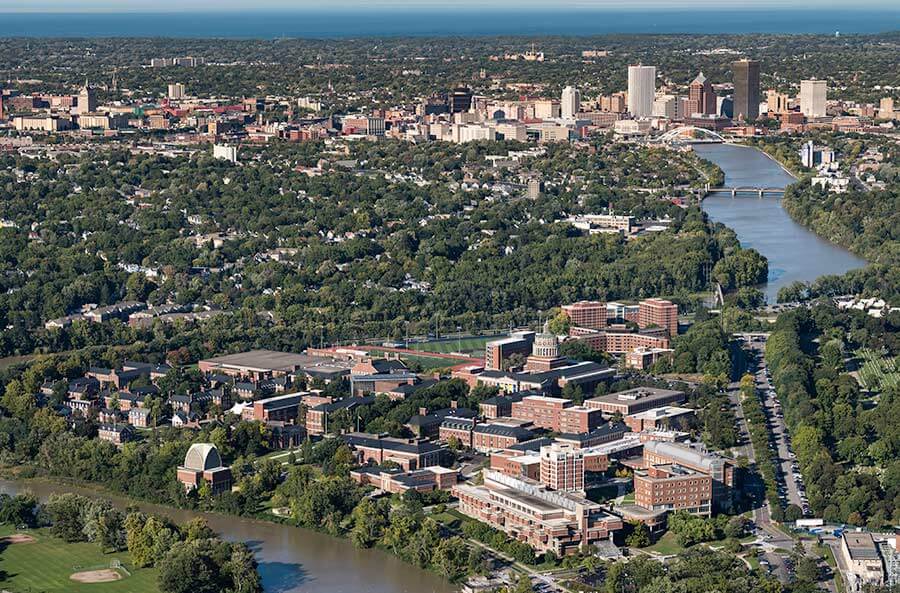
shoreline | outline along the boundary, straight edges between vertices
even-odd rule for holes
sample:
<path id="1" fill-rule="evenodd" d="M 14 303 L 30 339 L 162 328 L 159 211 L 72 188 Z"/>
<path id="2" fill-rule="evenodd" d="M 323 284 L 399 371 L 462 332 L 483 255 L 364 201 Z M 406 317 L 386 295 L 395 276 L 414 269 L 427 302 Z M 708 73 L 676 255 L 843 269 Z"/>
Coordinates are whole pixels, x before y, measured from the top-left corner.
<path id="1" fill-rule="evenodd" d="M 359 548 L 353 545 L 349 537 L 336 535 L 294 524 L 273 513 L 258 515 L 240 515 L 222 511 L 185 508 L 151 501 L 115 491 L 101 484 L 70 478 L 41 475 L 27 477 L 17 476 L 15 470 L 23 466 L 7 467 L 0 468 L 0 489 L 9 484 L 20 493 L 29 492 L 42 501 L 54 494 L 69 492 L 108 501 L 121 510 L 135 507 L 146 513 L 161 516 L 177 525 L 188 518 L 203 517 L 219 537 L 227 541 L 245 541 L 240 534 L 228 531 L 228 524 L 237 522 L 262 529 L 280 528 L 289 530 L 276 536 L 281 539 L 289 533 L 294 532 L 301 535 L 300 540 L 308 540 L 314 537 L 325 537 L 329 545 L 347 546 L 347 550 L 335 549 L 346 557 L 348 551 L 365 555 L 384 555 L 396 562 L 403 571 L 413 570 L 439 581 L 449 590 L 459 591 L 459 584 L 447 580 L 435 571 L 412 564 L 382 547 Z M 382 563 L 384 559 L 370 558 L 370 563 Z M 409 585 L 401 585 L 401 589 L 415 584 L 415 580 L 411 580 Z M 36 494 L 35 487 L 43 490 L 43 494 Z M 258 563 L 263 564 L 265 560 L 258 557 Z M 305 566 L 306 562 L 298 561 L 298 565 Z"/>

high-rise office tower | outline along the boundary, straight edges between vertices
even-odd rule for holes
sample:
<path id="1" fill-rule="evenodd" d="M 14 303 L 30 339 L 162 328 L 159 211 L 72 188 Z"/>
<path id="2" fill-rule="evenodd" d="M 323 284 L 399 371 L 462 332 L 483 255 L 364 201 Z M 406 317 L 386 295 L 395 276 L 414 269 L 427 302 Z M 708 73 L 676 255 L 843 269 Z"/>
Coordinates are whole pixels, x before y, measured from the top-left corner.
<path id="1" fill-rule="evenodd" d="M 712 88 L 710 81 L 700 72 L 698 76 L 692 82 L 689 87 L 688 110 L 685 116 L 688 117 L 696 113 L 703 114 L 715 114 L 717 106 L 716 103 L 716 96 Z"/>
<path id="2" fill-rule="evenodd" d="M 635 65 L 628 67 L 628 111 L 635 117 L 647 117 L 651 116 L 655 94 L 655 88 L 656 68 L 652 66 Z"/>
<path id="3" fill-rule="evenodd" d="M 471 90 L 465 86 L 459 86 L 452 91 L 448 96 L 448 102 L 451 113 L 467 112 L 471 109 L 473 95 Z"/>
<path id="4" fill-rule="evenodd" d="M 759 80 L 760 66 L 759 61 L 744 59 L 732 63 L 734 79 L 733 119 L 748 119 L 752 121 L 757 119 L 759 115 L 759 105 L 760 101 Z"/>
<path id="5" fill-rule="evenodd" d="M 580 110 L 581 98 L 580 91 L 576 88 L 571 86 L 567 86 L 562 90 L 561 101 L 561 117 L 565 119 L 573 119 Z"/>
<path id="6" fill-rule="evenodd" d="M 77 111 L 78 114 L 93 113 L 97 108 L 97 99 L 95 90 L 90 87 L 87 79 L 78 96 Z"/>
<path id="7" fill-rule="evenodd" d="M 787 95 L 779 92 L 774 89 L 767 90 L 767 99 L 768 111 L 772 113 L 781 114 L 786 113 L 789 109 L 789 99 Z"/>
<path id="8" fill-rule="evenodd" d="M 823 80 L 802 80 L 800 87 L 800 104 L 801 112 L 808 118 L 824 117 L 826 112 L 827 83 Z"/>

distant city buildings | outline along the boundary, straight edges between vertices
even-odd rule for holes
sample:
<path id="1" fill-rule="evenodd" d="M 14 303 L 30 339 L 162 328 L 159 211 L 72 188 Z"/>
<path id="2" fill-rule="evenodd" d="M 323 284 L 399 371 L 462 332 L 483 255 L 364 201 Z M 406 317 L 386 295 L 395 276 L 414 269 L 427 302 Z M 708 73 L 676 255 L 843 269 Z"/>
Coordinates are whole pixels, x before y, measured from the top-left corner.
<path id="1" fill-rule="evenodd" d="M 654 66 L 633 65 L 628 67 L 628 83 L 627 106 L 628 111 L 636 118 L 648 117 L 652 115 L 652 111 L 656 88 L 655 84 L 656 76 L 656 70 Z"/>
<path id="2" fill-rule="evenodd" d="M 759 87 L 760 63 L 754 60 L 742 59 L 732 63 L 734 81 L 733 118 L 737 120 L 746 119 L 752 121 L 756 120 L 759 115 L 760 92 Z"/>
<path id="3" fill-rule="evenodd" d="M 580 110 L 581 106 L 581 94 L 577 88 L 570 86 L 566 86 L 562 92 L 560 104 L 561 104 L 561 117 L 564 119 L 573 119 Z"/>
<path id="4" fill-rule="evenodd" d="M 827 82 L 823 80 L 802 80 L 800 86 L 800 111 L 808 118 L 820 118 L 826 116 Z"/>

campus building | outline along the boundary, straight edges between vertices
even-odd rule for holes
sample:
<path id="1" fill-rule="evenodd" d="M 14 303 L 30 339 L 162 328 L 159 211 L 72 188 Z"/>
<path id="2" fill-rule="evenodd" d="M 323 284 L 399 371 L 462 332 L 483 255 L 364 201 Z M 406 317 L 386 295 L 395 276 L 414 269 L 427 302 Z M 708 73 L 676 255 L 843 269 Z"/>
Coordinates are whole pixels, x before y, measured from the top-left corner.
<path id="1" fill-rule="evenodd" d="M 395 463 L 406 471 L 410 471 L 432 466 L 440 465 L 446 453 L 446 447 L 425 440 L 396 438 L 373 434 L 356 432 L 343 435 L 345 441 L 355 453 L 358 463 L 363 465 L 367 464 L 380 465 L 390 461 Z"/>
<path id="2" fill-rule="evenodd" d="M 483 470 L 484 484 L 480 486 L 461 484 L 454 486 L 452 492 L 459 500 L 459 512 L 483 522 L 532 547 L 540 554 L 549 551 L 561 556 L 585 550 L 591 545 L 610 540 L 613 533 L 624 526 L 621 519 L 604 511 L 600 505 L 576 494 L 552 491 L 538 483 L 523 477 L 515 477 L 491 470 Z"/>
<path id="3" fill-rule="evenodd" d="M 583 404 L 589 408 L 602 410 L 606 415 L 613 415 L 617 413 L 627 416 L 655 408 L 685 402 L 685 394 L 680 391 L 662 389 L 647 387 L 636 388 L 610 394 L 586 400 Z"/>
<path id="4" fill-rule="evenodd" d="M 223 466 L 220 456 L 216 447 L 210 443 L 194 443 L 187 451 L 183 465 L 177 468 L 177 478 L 188 491 L 198 488 L 202 482 L 208 484 L 213 495 L 232 490 L 232 475 L 230 469 Z"/>

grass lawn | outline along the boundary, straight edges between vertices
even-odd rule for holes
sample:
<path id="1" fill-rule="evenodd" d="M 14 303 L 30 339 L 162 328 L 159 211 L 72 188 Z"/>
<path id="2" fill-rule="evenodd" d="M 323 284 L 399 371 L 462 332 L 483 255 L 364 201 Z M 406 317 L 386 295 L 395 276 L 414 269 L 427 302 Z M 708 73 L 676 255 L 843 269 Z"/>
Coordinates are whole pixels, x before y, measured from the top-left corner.
<path id="1" fill-rule="evenodd" d="M 623 505 L 634 504 L 635 500 L 635 497 L 634 492 L 630 492 L 624 496 L 622 503 Z"/>
<path id="2" fill-rule="evenodd" d="M 437 369 L 450 367 L 463 362 L 466 362 L 470 359 L 462 358 L 456 359 L 435 357 L 424 355 L 409 355 L 400 353 L 401 360 L 407 363 L 417 363 L 425 370 Z M 370 352 L 375 355 L 382 355 L 385 351 L 374 350 Z"/>
<path id="3" fill-rule="evenodd" d="M 409 344 L 409 349 L 428 352 L 449 353 L 459 352 L 466 353 L 476 353 L 483 354 L 485 344 L 489 341 L 503 338 L 502 334 L 495 336 L 487 336 L 448 340 L 446 341 L 419 343 L 413 343 Z"/>
<path id="4" fill-rule="evenodd" d="M 671 532 L 667 532 L 654 544 L 644 549 L 644 550 L 657 553 L 663 555 L 670 555 L 677 554 L 685 549 L 676 541 L 676 536 Z"/>
<path id="5" fill-rule="evenodd" d="M 91 543 L 80 543 L 68 544 L 52 536 L 47 529 L 25 531 L 37 540 L 33 543 L 20 543 L 7 545 L 0 553 L 0 568 L 5 576 L 0 578 L 0 590 L 5 589 L 19 593 L 91 593 L 95 592 L 110 593 L 159 593 L 156 569 L 137 569 L 132 566 L 128 553 L 103 554 L 98 545 Z M 128 572 L 120 571 L 123 578 L 117 581 L 102 583 L 78 583 L 69 578 L 74 572 L 109 568 L 113 559 L 119 559 Z M 0 537 L 20 532 L 3 525 L 0 529 Z"/>

